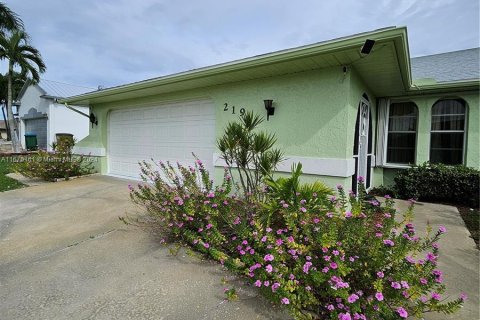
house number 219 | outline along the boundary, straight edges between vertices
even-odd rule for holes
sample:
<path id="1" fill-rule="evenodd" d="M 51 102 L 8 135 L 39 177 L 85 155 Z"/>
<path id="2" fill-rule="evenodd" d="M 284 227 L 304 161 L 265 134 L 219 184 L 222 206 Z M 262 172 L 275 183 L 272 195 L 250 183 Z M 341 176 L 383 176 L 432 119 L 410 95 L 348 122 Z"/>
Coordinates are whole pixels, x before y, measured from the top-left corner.
<path id="1" fill-rule="evenodd" d="M 228 112 L 230 107 L 227 103 L 224 103 L 224 112 Z M 239 111 L 239 113 L 242 117 L 245 113 L 245 108 L 240 108 Z M 236 114 L 235 110 L 236 108 L 235 106 L 231 106 L 232 114 Z"/>

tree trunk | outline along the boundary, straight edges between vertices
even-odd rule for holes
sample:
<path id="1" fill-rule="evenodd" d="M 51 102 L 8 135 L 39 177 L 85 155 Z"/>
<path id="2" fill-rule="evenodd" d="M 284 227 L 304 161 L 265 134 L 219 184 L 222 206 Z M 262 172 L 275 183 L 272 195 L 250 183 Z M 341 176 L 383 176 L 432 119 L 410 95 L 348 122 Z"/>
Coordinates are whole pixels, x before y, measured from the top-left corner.
<path id="1" fill-rule="evenodd" d="M 10 61 L 9 66 L 9 70 L 7 78 L 8 79 L 7 96 L 8 94 L 7 103 L 7 118 L 9 123 L 9 127 L 11 139 L 14 151 L 17 153 L 21 151 L 20 143 L 17 132 L 17 125 L 13 115 L 13 111 L 12 107 L 13 103 L 12 80 L 13 72 L 13 65 Z"/>

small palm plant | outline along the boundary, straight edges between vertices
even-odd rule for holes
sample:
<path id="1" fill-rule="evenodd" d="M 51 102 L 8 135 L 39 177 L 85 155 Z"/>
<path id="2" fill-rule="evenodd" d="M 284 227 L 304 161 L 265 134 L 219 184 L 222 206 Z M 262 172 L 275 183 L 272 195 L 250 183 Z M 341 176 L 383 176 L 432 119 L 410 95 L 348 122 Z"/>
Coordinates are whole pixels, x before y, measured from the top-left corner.
<path id="1" fill-rule="evenodd" d="M 226 127 L 223 136 L 217 140 L 217 147 L 221 153 L 221 157 L 226 163 L 233 180 L 238 179 L 243 192 L 247 199 L 255 199 L 259 200 L 262 196 L 261 188 L 265 178 L 270 177 L 280 162 L 284 160 L 283 152 L 278 149 L 272 148 L 276 142 L 276 136 L 263 131 L 257 132 L 256 129 L 264 120 L 261 116 L 255 115 L 250 111 L 241 116 L 239 122 L 230 122 Z M 236 167 L 236 175 L 233 174 L 232 169 Z"/>
<path id="2" fill-rule="evenodd" d="M 40 78 L 40 73 L 45 72 L 46 68 L 41 55 L 40 52 L 29 44 L 29 37 L 23 30 L 14 30 L 7 34 L 0 33 L 0 60 L 8 60 L 8 71 L 7 78 L 8 88 L 7 109 L 8 121 L 10 125 L 10 134 L 15 152 L 19 152 L 21 147 L 16 130 L 16 123 L 14 120 L 12 109 L 13 95 L 12 84 L 13 82 L 14 68 L 18 67 L 22 75 L 30 74 L 33 81 L 38 82 Z"/>

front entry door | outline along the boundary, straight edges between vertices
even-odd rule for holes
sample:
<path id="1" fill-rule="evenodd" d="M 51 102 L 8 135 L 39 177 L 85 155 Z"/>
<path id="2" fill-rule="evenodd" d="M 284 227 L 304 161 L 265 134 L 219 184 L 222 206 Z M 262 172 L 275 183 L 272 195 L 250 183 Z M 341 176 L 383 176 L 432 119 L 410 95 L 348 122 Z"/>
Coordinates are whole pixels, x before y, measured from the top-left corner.
<path id="1" fill-rule="evenodd" d="M 371 122 L 370 105 L 368 100 L 362 97 L 359 106 L 357 117 L 353 155 L 356 165 L 356 169 L 352 184 L 352 190 L 357 193 L 358 187 L 357 181 L 359 177 L 362 177 L 366 188 L 368 189 L 371 184 L 371 169 L 372 157 L 371 134 L 372 126 Z"/>

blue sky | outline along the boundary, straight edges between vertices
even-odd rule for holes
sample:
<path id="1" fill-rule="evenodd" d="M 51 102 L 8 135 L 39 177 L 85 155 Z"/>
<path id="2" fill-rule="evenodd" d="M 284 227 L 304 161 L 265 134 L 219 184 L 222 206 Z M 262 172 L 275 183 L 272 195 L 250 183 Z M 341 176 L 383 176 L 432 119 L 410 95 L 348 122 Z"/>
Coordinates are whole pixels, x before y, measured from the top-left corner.
<path id="1" fill-rule="evenodd" d="M 22 17 L 35 46 L 40 50 L 47 65 L 47 72 L 42 76 L 46 79 L 94 87 L 100 85 L 107 87 L 137 81 L 283 49 L 317 42 L 394 25 L 408 27 L 410 50 L 412 57 L 470 48 L 479 46 L 479 0 L 356 0 L 334 1 L 311 0 L 307 1 L 275 0 L 205 0 L 201 1 L 185 0 L 168 1 L 154 0 L 1 0 Z M 0 65 L 0 70 L 4 73 L 4 65 Z"/>

